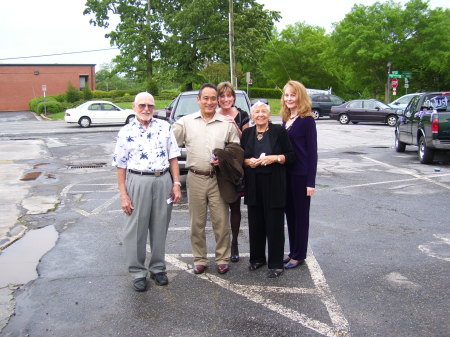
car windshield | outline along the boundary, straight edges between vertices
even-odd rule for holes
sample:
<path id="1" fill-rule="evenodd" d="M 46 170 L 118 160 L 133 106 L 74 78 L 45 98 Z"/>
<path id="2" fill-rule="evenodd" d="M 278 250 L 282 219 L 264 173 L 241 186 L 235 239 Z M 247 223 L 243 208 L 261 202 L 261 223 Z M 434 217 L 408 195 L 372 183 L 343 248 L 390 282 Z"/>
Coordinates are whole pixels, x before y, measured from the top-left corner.
<path id="1" fill-rule="evenodd" d="M 190 94 L 188 95 L 181 95 L 179 99 L 177 104 L 177 108 L 174 117 L 175 121 L 176 120 L 186 115 L 199 111 L 199 106 L 197 102 L 197 94 Z M 248 106 L 245 97 L 242 93 L 236 93 L 236 99 L 235 106 L 247 112 Z"/>
<path id="2" fill-rule="evenodd" d="M 379 108 L 384 109 L 391 109 L 393 108 L 388 105 L 382 102 L 378 101 L 376 103 Z"/>
<path id="3" fill-rule="evenodd" d="M 423 105 L 424 106 L 434 109 L 442 111 L 450 111 L 450 95 L 449 93 L 446 93 L 442 94 L 433 94 L 427 95 Z"/>

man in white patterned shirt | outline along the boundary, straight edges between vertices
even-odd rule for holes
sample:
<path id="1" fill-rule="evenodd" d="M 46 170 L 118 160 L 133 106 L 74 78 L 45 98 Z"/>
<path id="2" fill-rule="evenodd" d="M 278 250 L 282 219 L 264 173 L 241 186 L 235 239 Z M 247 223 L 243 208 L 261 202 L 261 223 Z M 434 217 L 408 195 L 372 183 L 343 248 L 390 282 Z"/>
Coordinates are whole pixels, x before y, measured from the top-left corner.
<path id="1" fill-rule="evenodd" d="M 171 218 L 172 202 L 179 202 L 181 198 L 181 187 L 178 162 L 177 158 L 180 152 L 170 124 L 162 120 L 153 118 L 154 106 L 154 99 L 152 95 L 146 92 L 142 92 L 135 96 L 133 107 L 136 115 L 136 119 L 122 128 L 119 132 L 114 154 L 112 165 L 117 167 L 117 178 L 122 210 L 125 214 L 124 246 L 128 270 L 133 278 L 133 286 L 136 291 L 145 291 L 147 287 L 147 273 L 150 272 L 150 277 L 155 280 L 157 285 L 168 285 L 165 262 L 165 245 L 168 227 Z M 148 234 L 150 238 L 151 258 L 148 268 L 145 268 L 146 246 Z"/>

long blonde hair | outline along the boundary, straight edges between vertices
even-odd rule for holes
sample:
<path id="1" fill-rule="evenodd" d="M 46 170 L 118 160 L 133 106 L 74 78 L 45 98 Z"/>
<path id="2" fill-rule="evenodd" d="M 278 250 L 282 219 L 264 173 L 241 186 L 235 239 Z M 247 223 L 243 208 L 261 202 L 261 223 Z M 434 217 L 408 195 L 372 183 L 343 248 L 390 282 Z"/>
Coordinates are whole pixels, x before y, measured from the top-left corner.
<path id="1" fill-rule="evenodd" d="M 311 100 L 304 85 L 297 81 L 291 80 L 286 83 L 283 89 L 281 100 L 281 111 L 282 121 L 285 122 L 289 119 L 290 115 L 290 110 L 285 103 L 284 98 L 285 91 L 289 88 L 293 90 L 296 96 L 296 103 L 299 117 L 303 118 L 307 116 L 312 116 Z"/>

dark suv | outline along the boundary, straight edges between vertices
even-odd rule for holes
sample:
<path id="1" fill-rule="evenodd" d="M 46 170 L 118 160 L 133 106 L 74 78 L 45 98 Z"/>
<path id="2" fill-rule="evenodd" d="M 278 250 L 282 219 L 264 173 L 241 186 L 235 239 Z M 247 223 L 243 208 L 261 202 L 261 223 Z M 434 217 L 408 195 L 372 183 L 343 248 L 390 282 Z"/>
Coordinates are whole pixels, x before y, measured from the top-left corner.
<path id="1" fill-rule="evenodd" d="M 198 90 L 195 91 L 189 91 L 180 93 L 168 106 L 163 109 L 155 111 L 155 117 L 166 120 L 172 125 L 177 120 L 182 117 L 200 110 L 197 102 Z M 239 108 L 249 113 L 250 113 L 250 101 L 245 91 L 239 90 L 235 90 L 236 98 L 235 106 Z M 178 159 L 181 174 L 186 174 L 188 170 L 185 165 L 186 161 L 186 151 L 184 147 L 181 150 L 181 155 Z"/>
<path id="2" fill-rule="evenodd" d="M 332 106 L 337 106 L 345 103 L 345 100 L 335 95 L 329 94 L 311 94 L 310 97 L 312 101 L 312 112 L 314 116 L 314 120 L 324 116 L 329 116 L 330 111 Z"/>

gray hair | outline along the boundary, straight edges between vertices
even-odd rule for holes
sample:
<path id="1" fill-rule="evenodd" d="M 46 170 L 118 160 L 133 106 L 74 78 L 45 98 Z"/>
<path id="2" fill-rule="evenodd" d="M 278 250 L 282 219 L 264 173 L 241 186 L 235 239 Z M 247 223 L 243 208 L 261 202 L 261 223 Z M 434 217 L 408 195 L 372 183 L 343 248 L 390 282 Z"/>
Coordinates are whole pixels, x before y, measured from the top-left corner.
<path id="1" fill-rule="evenodd" d="M 269 113 L 270 113 L 270 106 L 264 102 L 262 101 L 256 101 L 251 107 L 251 113 L 253 113 L 255 109 L 256 108 L 262 106 L 264 106 Z"/>
<path id="2" fill-rule="evenodd" d="M 150 97 L 153 102 L 154 105 L 154 98 L 150 93 L 146 92 L 141 92 L 139 93 L 135 96 L 134 103 L 137 103 L 140 98 L 145 97 Z"/>

